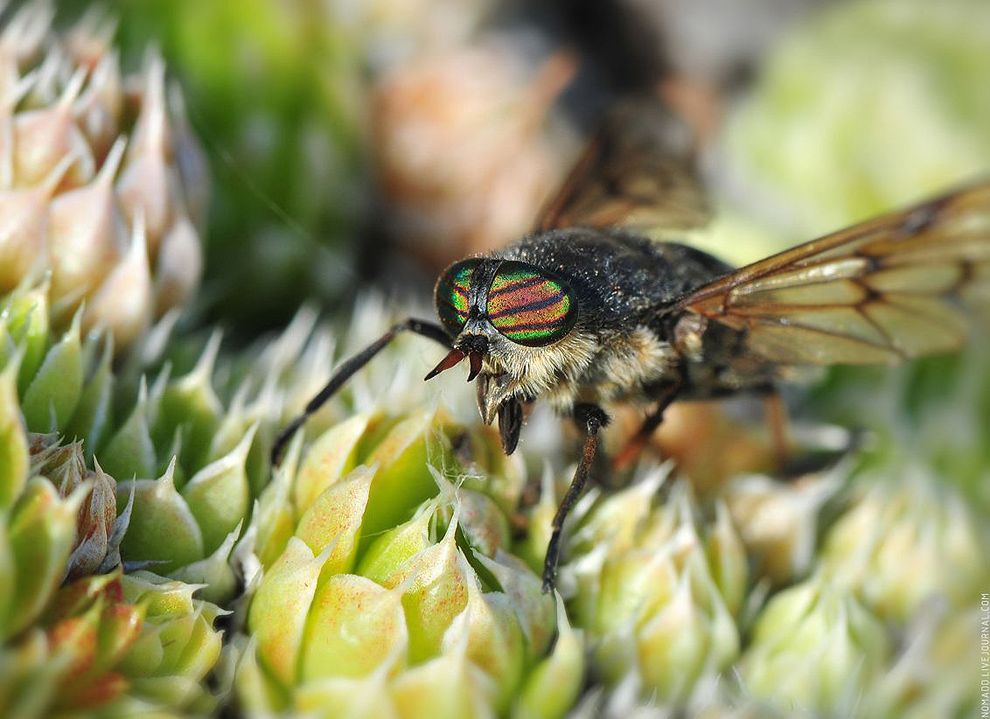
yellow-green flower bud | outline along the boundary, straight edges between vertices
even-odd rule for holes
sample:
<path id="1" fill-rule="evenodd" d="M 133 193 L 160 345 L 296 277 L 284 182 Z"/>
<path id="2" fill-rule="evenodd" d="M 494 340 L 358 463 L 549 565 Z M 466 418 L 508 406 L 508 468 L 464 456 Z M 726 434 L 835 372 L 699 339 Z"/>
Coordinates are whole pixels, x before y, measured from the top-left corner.
<path id="1" fill-rule="evenodd" d="M 10 636 L 29 626 L 40 614 L 63 577 L 76 535 L 77 514 L 89 488 L 86 484 L 79 486 L 74 493 L 64 500 L 59 497 L 55 488 L 45 478 L 33 478 L 28 484 L 11 513 L 8 536 L 15 563 L 14 595 L 3 632 L 4 636 Z"/>
<path id="2" fill-rule="evenodd" d="M 369 495 L 376 477 L 377 467 L 359 466 L 343 479 L 329 486 L 314 502 L 299 520 L 296 535 L 305 542 L 315 554 L 330 550 L 323 567 L 323 577 L 351 571 L 355 561 Z"/>
<path id="3" fill-rule="evenodd" d="M 389 691 L 400 719 L 413 719 L 427 715 L 439 719 L 458 719 L 462 717 L 494 717 L 496 689 L 490 678 L 465 657 L 462 650 L 455 653 L 445 654 L 408 669 L 397 676 L 390 684 Z"/>
<path id="4" fill-rule="evenodd" d="M 747 582 L 746 558 L 724 506 L 714 505 L 715 523 L 708 525 L 699 520 L 700 510 L 685 483 L 676 483 L 663 503 L 654 505 L 654 497 L 665 476 L 659 471 L 622 491 L 596 500 L 593 496 L 573 540 L 578 553 L 569 566 L 579 588 L 573 604 L 575 620 L 588 632 L 596 671 L 612 686 L 626 681 L 643 695 L 653 695 L 662 700 L 682 701 L 690 697 L 697 683 L 728 668 L 738 655 L 740 642 L 733 614 L 740 610 Z"/>
<path id="5" fill-rule="evenodd" d="M 257 426 L 249 429 L 238 445 L 227 455 L 209 464 L 191 477 L 180 491 L 201 528 L 205 552 L 211 553 L 219 547 L 227 536 L 246 516 L 250 505 L 250 492 L 246 472 L 246 460 Z"/>
<path id="6" fill-rule="evenodd" d="M 455 653 L 458 642 L 466 642 L 465 657 L 484 671 L 493 681 L 497 690 L 494 707 L 500 713 L 504 713 L 517 695 L 524 668 L 525 654 L 524 639 L 518 619 L 506 594 L 499 592 L 482 593 L 479 579 L 464 557 L 459 555 L 463 576 L 467 578 L 468 599 L 464 609 L 448 628 L 443 641 L 443 651 Z"/>
<path id="7" fill-rule="evenodd" d="M 17 376 L 17 386 L 21 391 L 25 390 L 39 368 L 47 350 L 50 336 L 48 284 L 45 280 L 39 284 L 29 288 L 19 288 L 4 300 L 0 316 L 0 337 L 8 337 L 20 351 L 19 370 Z M 6 359 L 6 341 L 0 348 L 0 358 Z"/>
<path id="8" fill-rule="evenodd" d="M 59 341 L 47 351 L 42 362 L 23 395 L 21 406 L 28 428 L 33 431 L 43 432 L 54 431 L 66 424 L 74 412 L 82 392 L 83 378 L 82 347 L 80 339 L 80 315 L 77 313 L 70 327 Z"/>
<path id="9" fill-rule="evenodd" d="M 126 502 L 129 494 L 134 493 L 133 511 L 128 532 L 124 536 L 121 546 L 121 553 L 124 559 L 160 562 L 154 566 L 160 571 L 168 572 L 201 559 L 206 555 L 202 532 L 193 513 L 183 497 L 175 488 L 174 475 L 176 463 L 174 457 L 166 471 L 160 478 L 152 480 L 132 480 L 118 482 L 118 507 Z"/>
<path id="10" fill-rule="evenodd" d="M 840 477 L 833 472 L 806 476 L 795 482 L 779 482 L 763 476 L 749 476 L 737 479 L 728 487 L 726 501 L 734 524 L 738 527 L 743 541 L 755 559 L 755 575 L 768 577 L 775 585 L 785 584 L 809 572 L 814 555 L 818 531 L 818 514 L 822 506 L 838 489 Z"/>
<path id="11" fill-rule="evenodd" d="M 404 584 L 401 594 L 408 624 L 410 661 L 416 663 L 437 655 L 440 651 L 444 634 L 456 616 L 464 610 L 468 597 L 468 580 L 459 559 L 461 555 L 455 539 L 458 524 L 456 514 L 439 542 L 413 557 L 385 582 L 385 586 L 391 588 Z"/>
<path id="12" fill-rule="evenodd" d="M 233 598 L 237 590 L 237 579 L 230 564 L 231 554 L 240 535 L 241 524 L 239 523 L 214 552 L 202 560 L 194 562 L 171 573 L 170 577 L 189 584 L 202 586 L 201 599 L 218 604 L 224 604 Z"/>
<path id="13" fill-rule="evenodd" d="M 112 369 L 113 349 L 112 336 L 106 333 L 101 339 L 94 335 L 84 345 L 84 350 L 89 356 L 90 360 L 87 364 L 86 381 L 74 414 L 63 432 L 64 437 L 77 437 L 83 440 L 83 448 L 87 457 L 92 459 L 95 447 L 101 443 L 111 429 L 114 380 Z"/>
<path id="14" fill-rule="evenodd" d="M 358 414 L 332 427 L 319 436 L 308 448 L 294 481 L 293 498 L 295 505 L 302 511 L 307 510 L 324 490 L 351 470 L 355 466 L 358 443 L 369 427 L 369 415 Z"/>
<path id="15" fill-rule="evenodd" d="M 135 641 L 120 664 L 122 673 L 127 676 L 135 690 L 148 698 L 168 706 L 187 706 L 204 699 L 203 679 L 219 660 L 222 636 L 213 626 L 216 619 L 222 612 L 213 604 L 192 598 L 197 587 L 158 577 L 145 571 L 122 576 L 124 595 L 128 601 L 141 607 L 145 614 L 145 620 L 140 637 Z"/>
<path id="16" fill-rule="evenodd" d="M 835 524 L 827 534 L 822 552 L 822 571 L 833 581 L 852 588 L 862 600 L 883 618 L 905 621 L 927 600 L 937 597 L 945 598 L 954 606 L 963 606 L 990 578 L 990 574 L 981 547 L 981 540 L 969 509 L 952 489 L 915 467 L 895 485 L 883 483 L 880 478 L 863 480 L 872 485 Z"/>
<path id="17" fill-rule="evenodd" d="M 510 542 L 510 533 L 508 520 L 496 501 L 488 495 L 481 492 L 462 487 L 455 490 L 459 527 L 472 550 L 492 558 L 499 549 L 508 549 Z"/>
<path id="18" fill-rule="evenodd" d="M 382 664 L 403 663 L 407 646 L 411 649 L 403 607 L 405 603 L 402 588 L 386 589 L 365 578 L 347 574 L 333 575 L 316 591 L 307 623 L 300 667 L 303 681 L 333 676 L 358 677 L 369 674 Z"/>
<path id="19" fill-rule="evenodd" d="M 16 380 L 17 367 L 16 362 L 9 364 L 0 371 L 0 513 L 11 506 L 19 496 L 27 480 L 29 461 L 27 439 L 23 425 L 17 397 Z"/>
<path id="20" fill-rule="evenodd" d="M 414 414 L 396 424 L 363 461 L 368 464 L 377 464 L 380 468 L 373 483 L 368 501 L 369 511 L 363 528 L 367 536 L 389 529 L 408 518 L 416 506 L 433 496 L 437 490 L 436 483 L 429 469 L 430 465 L 447 467 L 454 463 L 446 438 L 436 430 L 443 427 L 434 411 Z"/>
<path id="21" fill-rule="evenodd" d="M 482 555 L 475 555 L 475 559 L 496 579 L 501 590 L 509 599 L 510 605 L 515 612 L 526 641 L 530 659 L 542 658 L 548 649 L 556 631 L 556 614 L 553 596 L 542 592 L 542 580 L 522 560 L 499 550 L 493 559 Z"/>
<path id="22" fill-rule="evenodd" d="M 213 389 L 212 377 L 220 342 L 219 332 L 212 335 L 195 366 L 189 373 L 168 383 L 157 406 L 157 411 L 152 434 L 158 446 L 164 446 L 180 431 L 182 449 L 179 463 L 191 471 L 204 465 L 223 410 L 220 400 Z"/>
<path id="23" fill-rule="evenodd" d="M 437 510 L 437 500 L 431 500 L 422 506 L 413 518 L 375 538 L 366 550 L 359 563 L 357 573 L 383 585 L 398 572 L 400 567 L 433 544 L 431 540 L 431 525 Z"/>
<path id="24" fill-rule="evenodd" d="M 513 719 L 557 719 L 566 715 L 578 698 L 584 679 L 584 649 L 582 633 L 573 629 L 568 621 L 562 600 L 557 596 L 557 635 L 551 654 L 534 667 L 527 678 L 512 711 Z"/>
<path id="25" fill-rule="evenodd" d="M 142 379 L 137 400 L 128 417 L 99 452 L 100 463 L 110 475 L 123 481 L 138 477 L 152 477 L 159 471 L 157 457 L 148 424 L 149 406 L 148 393 L 144 379 Z"/>
<path id="26" fill-rule="evenodd" d="M 803 711 L 845 716 L 852 712 L 863 693 L 876 684 L 884 669 L 890 653 L 890 644 L 883 625 L 849 593 L 821 576 L 817 576 L 774 596 L 757 619 L 751 644 L 741 658 L 739 666 L 741 677 L 747 691 L 789 711 Z"/>
<path id="27" fill-rule="evenodd" d="M 302 540 L 292 536 L 281 556 L 265 573 L 252 600 L 248 620 L 248 627 L 253 635 L 254 653 L 269 671 L 286 686 L 291 686 L 296 680 L 306 624 L 324 557 L 316 557 Z"/>

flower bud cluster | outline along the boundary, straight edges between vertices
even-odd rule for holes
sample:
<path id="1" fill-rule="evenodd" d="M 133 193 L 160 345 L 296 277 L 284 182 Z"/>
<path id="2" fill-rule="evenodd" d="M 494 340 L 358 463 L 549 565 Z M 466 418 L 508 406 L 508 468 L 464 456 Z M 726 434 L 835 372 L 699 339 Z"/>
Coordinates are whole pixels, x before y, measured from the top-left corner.
<path id="1" fill-rule="evenodd" d="M 48 276 L 51 318 L 61 327 L 79 312 L 83 332 L 102 326 L 114 336 L 116 348 L 124 348 L 148 331 L 155 319 L 186 302 L 198 285 L 202 271 L 201 233 L 208 187 L 201 152 L 185 120 L 178 89 L 166 87 L 164 62 L 151 53 L 140 76 L 125 75 L 110 41 L 114 24 L 91 14 L 64 35 L 50 28 L 54 13 L 51 3 L 40 0 L 22 5 L 0 29 L 0 173 L 0 295 Z"/>

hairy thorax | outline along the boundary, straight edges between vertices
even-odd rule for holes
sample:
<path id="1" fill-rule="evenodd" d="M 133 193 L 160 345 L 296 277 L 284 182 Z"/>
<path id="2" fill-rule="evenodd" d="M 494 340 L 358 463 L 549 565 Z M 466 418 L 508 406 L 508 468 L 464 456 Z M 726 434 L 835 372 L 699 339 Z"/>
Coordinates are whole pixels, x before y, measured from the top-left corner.
<path id="1" fill-rule="evenodd" d="M 534 351 L 518 347 L 495 347 L 488 361 L 487 371 L 494 376 L 501 377 L 506 393 L 529 399 L 538 397 L 545 400 L 559 413 L 568 414 L 576 403 L 648 402 L 651 398 L 644 388 L 673 377 L 677 372 L 678 355 L 671 345 L 660 340 L 653 331 L 645 327 L 636 327 L 633 331 L 595 336 L 577 331 L 556 345 Z"/>

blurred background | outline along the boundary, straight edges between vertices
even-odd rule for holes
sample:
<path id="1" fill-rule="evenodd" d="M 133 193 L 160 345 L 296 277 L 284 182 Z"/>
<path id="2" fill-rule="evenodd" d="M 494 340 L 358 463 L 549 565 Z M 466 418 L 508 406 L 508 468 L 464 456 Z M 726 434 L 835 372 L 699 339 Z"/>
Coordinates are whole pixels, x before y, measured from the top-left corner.
<path id="1" fill-rule="evenodd" d="M 691 128 L 717 217 L 710 227 L 682 239 L 738 265 L 990 173 L 990 4 L 983 0 L 504 0 L 110 0 L 100 3 L 63 0 L 17 26 L 19 2 L 6 3 L 0 49 L 0 95 L 19 118 L 67 99 L 75 103 L 89 153 L 113 176 L 122 157 L 113 137 L 133 131 L 116 188 L 128 219 L 147 228 L 151 266 L 140 318 L 120 317 L 115 270 L 79 288 L 53 270 L 53 326 L 63 330 L 87 296 L 84 329 L 106 322 L 120 348 L 141 335 L 141 351 L 155 342 L 154 322 L 180 329 L 170 352 L 177 397 L 193 406 L 192 424 L 222 411 L 211 387 L 206 400 L 188 388 L 214 381 L 238 421 L 179 436 L 189 417 L 153 411 L 158 427 L 116 445 L 110 429 L 87 437 L 109 472 L 121 478 L 159 476 L 178 447 L 190 475 L 239 443 L 256 418 L 241 410 L 269 404 L 251 454 L 243 517 L 271 477 L 265 442 L 324 380 L 334 353 L 378 336 L 388 318 L 410 310 L 430 317 L 434 278 L 449 262 L 506 244 L 526 233 L 606 110 L 625 95 L 650 93 L 669 105 Z M 965 351 L 892 368 L 838 368 L 787 395 L 792 411 L 806 426 L 858 429 L 867 438 L 840 484 L 819 474 L 799 486 L 743 474 L 772 466 L 766 437 L 754 437 L 752 417 L 705 405 L 673 414 L 659 442 L 700 493 L 726 500 L 756 568 L 739 621 L 746 645 L 740 663 L 751 694 L 774 699 L 778 681 L 806 637 L 783 628 L 772 642 L 752 628 L 768 595 L 828 576 L 848 578 L 872 618 L 839 621 L 849 632 L 818 632 L 806 644 L 843 636 L 836 686 L 872 645 L 883 656 L 860 675 L 864 688 L 884 677 L 890 716 L 968 716 L 975 703 L 976 592 L 986 590 L 990 495 L 990 346 L 982 329 Z M 358 407 L 399 375 L 423 376 L 399 355 L 413 340 L 355 384 Z M 119 424 L 130 425 L 148 397 L 144 381 L 122 370 Z M 547 456 L 570 458 L 534 431 L 523 448 L 534 477 Z M 825 682 L 794 701 L 843 716 L 834 686 Z M 311 351 L 290 393 L 268 383 L 266 362 L 288 377 L 307 340 Z M 165 106 L 171 124 L 158 165 L 146 160 L 160 128 L 148 107 Z M 51 431 L 48 396 L 22 409 L 32 432 Z M 73 186 L 57 156 L 29 181 Z M 930 639 L 948 625 L 946 646 L 909 642 L 925 614 Z M 308 340 L 318 312 L 345 340 Z M 261 359 L 237 351 L 290 327 Z M 110 367 L 91 341 L 85 366 Z M 0 268 L 0 292 L 11 291 L 21 280 Z M 42 365 L 40 350 L 20 368 L 21 380 Z M 74 66 L 92 71 L 84 91 L 72 80 Z M 41 152 L 16 159 L 16 172 L 32 169 Z M 212 539 L 241 531 L 236 515 Z M 144 442 L 149 459 L 138 467 L 133 447 Z M 923 612 L 935 595 L 946 603 L 938 613 Z M 966 676 L 949 681 L 962 657 L 968 662 Z M 219 337 L 226 354 L 212 380 Z M 789 518 L 788 526 L 768 527 L 768 516 Z M 148 558 L 124 544 L 124 560 Z M 52 17 L 61 40 L 46 35 Z M 164 206 L 152 198 L 167 185 Z M 568 611 L 579 617 L 581 595 Z"/>
<path id="2" fill-rule="evenodd" d="M 114 39 L 125 68 L 141 69 L 149 46 L 161 48 L 171 77 L 183 87 L 187 122 L 200 140 L 212 182 L 204 240 L 204 282 L 184 323 L 190 327 L 220 323 L 234 344 L 286 326 L 301 305 L 314 304 L 333 316 L 346 317 L 360 292 L 373 289 L 392 307 L 416 306 L 429 315 L 433 280 L 444 266 L 469 254 L 504 245 L 526 232 L 608 106 L 626 94 L 653 93 L 674 108 L 694 130 L 718 218 L 707 231 L 683 238 L 737 265 L 985 174 L 990 166 L 990 6 L 979 0 L 954 0 L 933 4 L 918 0 L 704 0 L 700 2 L 625 0 L 532 3 L 488 0 L 365 0 L 198 2 L 194 0 L 121 0 L 101 4 L 60 2 L 56 21 L 69 28 L 78 20 Z M 935 358 L 896 370 L 839 370 L 807 400 L 814 414 L 886 427 L 892 418 L 858 401 L 860 385 L 926 388 L 944 398 L 950 358 Z M 947 429 L 940 418 L 922 436 L 935 436 L 948 462 L 969 456 L 965 485 L 984 507 L 990 506 L 990 483 L 983 481 L 990 449 L 976 419 L 990 410 L 988 402 Z M 895 420 L 939 416 L 891 408 Z"/>
<path id="3" fill-rule="evenodd" d="M 118 19 L 115 38 L 125 67 L 139 68 L 149 43 L 160 47 L 170 73 L 183 87 L 188 120 L 202 141 L 214 182 L 206 245 L 205 288 L 199 309 L 205 319 L 221 319 L 246 337 L 284 324 L 307 299 L 332 308 L 369 283 L 388 293 L 409 292 L 424 299 L 439 268 L 469 253 L 504 244 L 524 233 L 602 113 L 617 96 L 634 92 L 659 92 L 686 115 L 702 139 L 711 185 L 732 225 L 704 240 L 729 261 L 746 260 L 924 195 L 985 171 L 990 157 L 990 95 L 983 90 L 990 57 L 988 8 L 979 0 L 858 2 L 815 0 L 702 0 L 624 0 L 561 2 L 315 0 L 271 1 L 118 0 L 99 4 L 62 0 L 57 20 L 66 26 L 81 15 Z"/>

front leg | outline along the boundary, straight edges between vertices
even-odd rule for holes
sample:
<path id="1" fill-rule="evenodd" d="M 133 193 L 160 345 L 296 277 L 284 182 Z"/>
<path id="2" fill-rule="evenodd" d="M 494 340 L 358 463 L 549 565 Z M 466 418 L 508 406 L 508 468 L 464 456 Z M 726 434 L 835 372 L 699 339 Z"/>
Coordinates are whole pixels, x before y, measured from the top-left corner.
<path id="1" fill-rule="evenodd" d="M 543 592 L 548 594 L 553 588 L 559 556 L 563 525 L 569 512 L 576 503 L 586 484 L 597 450 L 599 429 L 607 425 L 609 421 L 608 416 L 598 405 L 580 404 L 574 407 L 574 420 L 585 433 L 582 455 L 571 483 L 560 504 L 552 522 L 552 532 L 545 557 L 543 572 Z"/>

